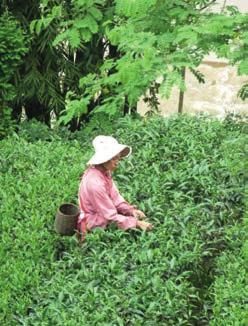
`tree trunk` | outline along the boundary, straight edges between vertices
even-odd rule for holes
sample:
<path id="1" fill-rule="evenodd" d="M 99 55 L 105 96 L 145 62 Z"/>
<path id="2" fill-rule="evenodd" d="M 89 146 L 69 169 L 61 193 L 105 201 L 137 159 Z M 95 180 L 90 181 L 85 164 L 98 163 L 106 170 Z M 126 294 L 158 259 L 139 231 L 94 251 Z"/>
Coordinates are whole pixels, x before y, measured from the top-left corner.
<path id="1" fill-rule="evenodd" d="M 35 119 L 46 124 L 50 127 L 50 111 L 42 104 L 36 99 L 31 99 L 31 100 L 26 102 L 25 105 L 25 110 L 27 117 L 28 120 Z"/>
<path id="2" fill-rule="evenodd" d="M 20 123 L 21 119 L 22 108 L 21 104 L 13 103 L 11 105 L 12 110 L 11 111 L 11 116 L 14 121 L 18 124 Z"/>
<path id="3" fill-rule="evenodd" d="M 181 114 L 182 114 L 183 110 L 184 95 L 184 91 L 182 91 L 180 90 L 179 98 L 178 113 Z M 186 67 L 182 68 L 181 73 L 183 80 L 184 82 L 185 80 L 186 68 L 184 68 Z"/>
<path id="4" fill-rule="evenodd" d="M 123 114 L 124 116 L 128 114 L 129 114 L 133 115 L 137 113 L 137 102 L 136 104 L 131 106 L 129 105 L 127 96 L 125 96 L 125 100 L 123 110 Z"/>
<path id="5" fill-rule="evenodd" d="M 223 13 L 226 7 L 227 1 L 228 0 L 224 0 L 224 2 L 222 6 L 221 13 Z"/>

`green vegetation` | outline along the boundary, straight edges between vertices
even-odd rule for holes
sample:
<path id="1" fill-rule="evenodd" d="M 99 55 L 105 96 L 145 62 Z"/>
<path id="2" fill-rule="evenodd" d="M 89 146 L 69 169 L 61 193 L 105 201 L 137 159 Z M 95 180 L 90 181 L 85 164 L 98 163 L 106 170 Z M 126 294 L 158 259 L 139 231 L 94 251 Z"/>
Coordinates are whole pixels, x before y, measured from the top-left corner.
<path id="1" fill-rule="evenodd" d="M 238 74 L 246 76 L 248 72 L 248 14 L 241 14 L 235 6 L 228 6 L 220 12 L 213 11 L 218 0 L 172 0 L 168 1 L 154 0 L 75 0 L 71 1 L 45 0 L 14 1 L 4 0 L 0 5 L 0 17 L 1 25 L 0 72 L 2 71 L 2 59 L 6 60 L 4 47 L 6 43 L 10 45 L 7 68 L 3 72 L 9 77 L 8 71 L 14 72 L 10 81 L 4 81 L 5 88 L 11 86 L 13 96 L 7 102 L 12 111 L 4 114 L 4 123 L 0 130 L 3 136 L 9 133 L 10 118 L 14 119 L 15 124 L 19 124 L 23 111 L 29 121 L 34 118 L 51 126 L 51 118 L 69 126 L 71 130 L 79 130 L 83 123 L 88 122 L 96 111 L 101 111 L 108 115 L 134 113 L 137 109 L 137 103 L 142 95 L 151 110 L 157 112 L 159 105 L 158 94 L 168 99 L 174 86 L 180 89 L 180 99 L 179 112 L 183 112 L 183 95 L 186 89 L 185 71 L 191 72 L 200 83 L 204 82 L 204 77 L 198 68 L 206 54 L 215 53 L 217 57 L 226 58 L 231 65 L 237 65 Z M 237 95 L 245 101 L 248 96 L 248 84 L 244 83 Z M 2 95 L 0 92 L 0 118 L 3 105 Z M 9 17 L 17 23 L 10 25 Z M 25 34 L 25 43 L 21 35 Z"/>
<path id="2" fill-rule="evenodd" d="M 191 71 L 200 83 L 205 81 L 198 67 L 205 55 L 211 52 L 237 66 L 239 75 L 248 75 L 248 14 L 241 14 L 234 6 L 228 6 L 219 13 L 212 11 L 217 0 L 131 0 L 77 0 L 69 1 L 47 0 L 11 1 L 5 0 L 0 3 L 0 231 L 1 240 L 0 253 L 0 325 L 8 326 L 23 325 L 51 326 L 98 325 L 216 325 L 248 325 L 247 279 L 248 273 L 248 243 L 247 188 L 247 122 L 229 116 L 222 122 L 201 117 L 193 118 L 184 116 L 165 119 L 159 117 L 141 118 L 137 113 L 137 103 L 142 95 L 149 106 L 151 116 L 158 112 L 158 94 L 168 98 L 174 86 L 180 89 L 179 114 L 183 108 L 183 94 L 186 88 L 184 71 Z M 152 232 L 146 233 L 136 230 L 122 232 L 113 225 L 105 231 L 98 229 L 88 234 L 86 242 L 79 248 L 75 237 L 61 237 L 55 233 L 53 224 L 57 207 L 64 202 L 76 202 L 79 179 L 91 154 L 91 141 L 97 134 L 110 134 L 133 147 L 134 155 L 122 163 L 114 177 L 124 197 L 144 210 L 155 227 Z M 237 95 L 245 101 L 248 97 L 248 84 L 244 83 Z"/>
<path id="3" fill-rule="evenodd" d="M 12 16 L 7 13 L 2 14 L 4 15 L 0 15 L 0 84 L 0 139 L 4 137 L 14 129 L 14 124 L 11 118 L 11 105 L 15 100 L 17 95 L 17 91 L 14 85 L 13 80 L 16 74 L 16 70 L 22 61 L 24 55 L 27 50 L 25 46 L 24 34 L 18 23 Z"/>
<path id="4" fill-rule="evenodd" d="M 72 134 L 65 130 L 51 130 L 36 123 L 24 123 L 19 133 L 0 141 L 0 213 L 1 217 L 0 278 L 0 324 L 5 326 L 22 325 L 67 325 L 147 325 L 247 325 L 248 319 L 247 285 L 248 267 L 248 217 L 245 212 L 247 208 L 247 123 L 228 118 L 222 122 L 201 117 L 197 118 L 183 116 L 166 119 L 156 117 L 147 119 L 125 117 L 116 121 L 92 122 L 83 130 Z M 122 194 L 125 198 L 145 211 L 155 227 L 149 234 L 136 230 L 122 232 L 113 225 L 105 231 L 99 229 L 89 233 L 82 247 L 78 246 L 75 237 L 62 237 L 56 234 L 53 226 L 56 210 L 61 203 L 71 201 L 76 203 L 79 178 L 85 163 L 91 155 L 91 139 L 99 133 L 109 133 L 133 147 L 133 156 L 122 162 L 114 177 Z"/>

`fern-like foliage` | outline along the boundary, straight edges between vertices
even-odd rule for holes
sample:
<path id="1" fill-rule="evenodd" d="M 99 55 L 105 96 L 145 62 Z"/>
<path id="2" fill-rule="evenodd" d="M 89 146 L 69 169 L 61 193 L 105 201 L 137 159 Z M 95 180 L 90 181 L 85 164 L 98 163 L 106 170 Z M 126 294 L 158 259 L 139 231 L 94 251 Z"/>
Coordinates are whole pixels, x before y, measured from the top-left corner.
<path id="1" fill-rule="evenodd" d="M 8 102 L 15 98 L 17 94 L 17 90 L 13 84 L 13 78 L 15 74 L 16 70 L 22 63 L 22 58 L 27 51 L 27 47 L 25 43 L 24 33 L 17 21 L 7 11 L 0 16 L 0 76 L 0 110 L 4 102 Z"/>
<path id="2" fill-rule="evenodd" d="M 167 1 L 153 0 L 116 0 L 116 13 L 115 24 L 107 23 L 106 36 L 110 42 L 118 48 L 122 56 L 112 63 L 109 69 L 104 64 L 101 69 L 101 73 L 83 90 L 83 96 L 89 96 L 92 100 L 99 94 L 104 95 L 104 100 L 99 103 L 102 111 L 106 110 L 111 107 L 112 112 L 114 105 L 123 105 L 122 99 L 127 98 L 130 106 L 137 102 L 142 94 L 146 96 L 147 92 L 156 82 L 159 77 L 162 81 L 156 91 L 165 97 L 169 97 L 174 86 L 178 87 L 183 93 L 187 89 L 181 73 L 182 69 L 188 68 L 201 84 L 205 82 L 203 74 L 197 69 L 205 54 L 214 51 L 217 55 L 229 58 L 233 55 L 233 61 L 240 62 L 240 54 L 234 53 L 233 48 L 238 39 L 242 39 L 247 23 L 247 16 L 230 10 L 223 14 L 215 14 L 205 10 L 216 2 L 209 0 L 194 0 L 190 1 L 178 0 Z M 243 62 L 240 66 L 240 72 L 246 73 L 246 65 L 243 58 Z"/>
<path id="3" fill-rule="evenodd" d="M 126 16 L 127 17 L 132 17 L 136 18 L 137 16 L 141 16 L 146 15 L 149 11 L 149 9 L 153 7 L 156 4 L 157 0 L 117 0 L 116 3 L 116 10 L 117 14 Z"/>
<path id="4" fill-rule="evenodd" d="M 99 25 L 103 17 L 101 10 L 100 11 L 101 6 L 104 6 L 106 1 L 102 0 L 94 0 L 90 1 L 84 0 L 76 0 L 72 2 L 71 12 L 66 11 L 66 5 L 63 10 L 66 16 L 71 17 L 71 19 L 65 24 L 62 22 L 60 26 L 59 33 L 55 39 L 53 44 L 56 45 L 60 44 L 61 42 L 68 41 L 70 47 L 74 50 L 82 46 L 83 42 L 88 42 L 92 39 L 93 35 L 97 33 L 99 29 Z"/>
<path id="5" fill-rule="evenodd" d="M 247 83 L 243 85 L 241 89 L 239 90 L 238 95 L 243 101 L 247 99 L 248 99 L 248 81 Z"/>
<path id="6" fill-rule="evenodd" d="M 172 90 L 174 86 L 178 86 L 180 90 L 184 92 L 186 90 L 186 86 L 183 78 L 181 72 L 176 69 L 175 69 L 171 71 L 166 75 L 165 74 L 164 80 L 161 84 L 159 89 L 159 93 L 164 97 L 167 99 L 169 99 Z"/>
<path id="7" fill-rule="evenodd" d="M 205 83 L 205 79 L 203 73 L 202 73 L 198 70 L 191 68 L 190 69 L 191 73 L 195 76 L 199 83 Z"/>
<path id="8" fill-rule="evenodd" d="M 241 61 L 239 65 L 238 70 L 239 75 L 248 75 L 248 59 L 245 59 Z"/>
<path id="9" fill-rule="evenodd" d="M 84 98 L 78 99 L 75 93 L 71 91 L 67 93 L 66 100 L 66 109 L 61 112 L 62 114 L 58 122 L 62 124 L 67 124 L 71 119 L 76 117 L 78 120 L 82 114 L 87 112 L 87 107 L 89 103 L 89 99 L 88 98 Z"/>
<path id="10" fill-rule="evenodd" d="M 103 15 L 99 7 L 103 6 L 106 1 L 102 0 L 76 0 L 71 2 L 68 7 L 68 3 L 64 3 L 50 7 L 48 5 L 48 1 L 43 1 L 43 13 L 40 19 L 36 19 L 31 22 L 30 27 L 31 32 L 38 35 L 45 30 L 55 21 L 59 21 L 59 32 L 54 40 L 53 45 L 57 45 L 61 43 L 68 42 L 71 48 L 74 50 L 80 47 L 83 42 L 89 42 L 91 39 L 93 34 L 97 34 L 99 27 L 99 23 L 102 19 Z M 67 18 L 66 21 L 61 20 L 62 17 Z"/>
<path id="11" fill-rule="evenodd" d="M 141 96 L 152 90 L 155 106 L 157 92 L 168 98 L 174 85 L 183 92 L 186 88 L 181 72 L 188 68 L 201 84 L 205 78 L 197 68 L 205 55 L 212 51 L 218 56 L 227 58 L 231 63 L 239 66 L 239 75 L 248 75 L 247 59 L 248 55 L 248 15 L 240 14 L 235 8 L 229 8 L 224 12 L 219 14 L 206 10 L 217 2 L 213 0 L 173 0 L 169 1 L 153 0 L 76 0 L 70 1 L 42 0 L 31 8 L 32 20 L 29 32 L 33 39 L 25 63 L 17 74 L 20 97 L 28 99 L 34 96 L 57 112 L 64 109 L 66 91 L 75 94 L 66 98 L 65 122 L 93 108 L 105 112 L 116 112 L 128 101 L 129 106 L 135 105 Z M 242 98 L 246 97 L 246 86 L 240 93 Z M 25 5 L 25 16 L 29 10 L 29 6 Z"/>

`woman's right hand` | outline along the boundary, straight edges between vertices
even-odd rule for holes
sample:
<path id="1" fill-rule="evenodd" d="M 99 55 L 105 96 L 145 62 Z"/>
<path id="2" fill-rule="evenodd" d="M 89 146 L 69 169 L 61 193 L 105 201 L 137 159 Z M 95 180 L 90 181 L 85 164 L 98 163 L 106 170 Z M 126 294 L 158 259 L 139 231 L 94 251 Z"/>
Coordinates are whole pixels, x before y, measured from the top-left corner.
<path id="1" fill-rule="evenodd" d="M 146 216 L 142 211 L 138 209 L 134 209 L 133 212 L 133 216 L 136 218 L 144 219 Z"/>
<path id="2" fill-rule="evenodd" d="M 153 227 L 153 225 L 151 223 L 143 221 L 137 221 L 137 227 L 145 231 L 151 230 Z"/>

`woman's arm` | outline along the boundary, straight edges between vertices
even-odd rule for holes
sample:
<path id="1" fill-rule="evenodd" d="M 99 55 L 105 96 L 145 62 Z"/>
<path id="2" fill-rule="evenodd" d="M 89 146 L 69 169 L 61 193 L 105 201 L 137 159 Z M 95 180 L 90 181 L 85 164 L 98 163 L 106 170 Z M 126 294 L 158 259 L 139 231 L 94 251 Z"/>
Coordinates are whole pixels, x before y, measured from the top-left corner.
<path id="1" fill-rule="evenodd" d="M 113 200 L 113 202 L 119 214 L 128 215 L 134 216 L 133 212 L 134 214 L 135 207 L 129 204 L 120 194 L 114 182 L 112 182 L 111 197 Z"/>
<path id="2" fill-rule="evenodd" d="M 134 206 L 129 204 L 120 194 L 116 186 L 113 181 L 112 192 L 112 198 L 114 198 L 115 205 L 117 209 L 118 212 L 125 215 L 129 215 L 142 219 L 146 217 L 144 213 L 140 210 L 138 209 Z"/>
<path id="3" fill-rule="evenodd" d="M 108 194 L 105 187 L 103 182 L 99 183 L 99 182 L 90 182 L 87 187 L 88 195 L 90 199 L 92 205 L 97 213 L 101 216 L 110 221 L 113 221 L 117 223 L 118 227 L 125 230 L 131 228 L 135 228 L 137 225 L 137 218 L 131 216 L 125 216 L 119 213 L 114 203 Z"/>

